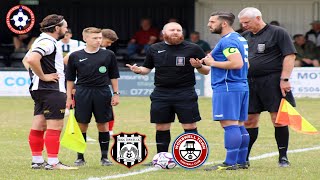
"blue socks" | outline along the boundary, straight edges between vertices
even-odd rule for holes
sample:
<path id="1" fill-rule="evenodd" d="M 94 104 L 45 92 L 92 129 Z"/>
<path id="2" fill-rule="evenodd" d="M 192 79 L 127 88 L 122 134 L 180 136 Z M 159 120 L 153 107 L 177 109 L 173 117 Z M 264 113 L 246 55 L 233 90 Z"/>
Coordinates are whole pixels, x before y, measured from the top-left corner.
<path id="1" fill-rule="evenodd" d="M 226 150 L 227 150 L 226 159 L 224 163 L 228 165 L 235 165 L 237 162 L 238 155 L 239 153 L 239 149 L 242 143 L 241 131 L 238 125 L 230 125 L 232 126 L 228 126 L 224 127 L 225 132 L 224 135 L 224 142 Z"/>
<path id="2" fill-rule="evenodd" d="M 239 152 L 237 162 L 237 164 L 244 164 L 246 163 L 246 159 L 248 152 L 248 148 L 250 140 L 250 137 L 248 132 L 244 126 L 240 126 L 239 128 L 240 128 L 242 138 L 242 142 L 240 148 L 239 147 Z"/>

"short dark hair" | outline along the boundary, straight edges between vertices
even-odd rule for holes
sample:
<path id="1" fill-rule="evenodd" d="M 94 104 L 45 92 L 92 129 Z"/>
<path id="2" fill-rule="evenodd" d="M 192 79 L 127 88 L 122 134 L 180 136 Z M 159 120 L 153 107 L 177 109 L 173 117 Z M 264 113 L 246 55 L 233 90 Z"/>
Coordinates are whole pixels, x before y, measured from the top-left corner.
<path id="1" fill-rule="evenodd" d="M 117 36 L 116 32 L 110 29 L 102 29 L 102 34 L 103 38 L 107 38 L 114 42 L 118 40 L 118 36 Z"/>
<path id="2" fill-rule="evenodd" d="M 230 26 L 232 26 L 234 22 L 235 18 L 235 15 L 229 12 L 223 11 L 216 11 L 218 12 L 214 12 L 210 15 L 213 16 L 218 16 L 220 20 L 221 19 L 226 20 Z"/>
<path id="3" fill-rule="evenodd" d="M 67 32 L 66 33 L 72 34 L 72 32 L 71 28 L 67 28 Z"/>
<path id="4" fill-rule="evenodd" d="M 299 37 L 304 36 L 303 34 L 295 34 L 293 37 L 294 40 Z"/>
<path id="5" fill-rule="evenodd" d="M 43 32 L 48 32 L 53 33 L 55 30 L 55 26 L 59 26 L 60 27 L 62 26 L 64 21 L 64 17 L 60 15 L 55 14 L 51 14 L 51 15 L 46 16 L 40 24 L 40 31 Z"/>
<path id="6" fill-rule="evenodd" d="M 197 31 L 194 31 L 190 33 L 190 35 L 194 34 L 195 35 L 199 35 L 201 34 Z"/>

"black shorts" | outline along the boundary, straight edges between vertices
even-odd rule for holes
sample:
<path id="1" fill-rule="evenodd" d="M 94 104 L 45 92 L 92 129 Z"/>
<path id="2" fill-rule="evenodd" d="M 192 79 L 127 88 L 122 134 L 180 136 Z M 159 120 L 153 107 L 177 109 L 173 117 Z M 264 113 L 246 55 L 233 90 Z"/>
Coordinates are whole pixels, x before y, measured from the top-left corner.
<path id="1" fill-rule="evenodd" d="M 150 96 L 151 102 L 151 108 L 150 112 L 151 116 L 151 123 L 157 123 L 157 124 L 174 122 L 176 113 L 180 123 L 184 124 L 188 124 L 196 122 L 201 120 L 201 119 L 198 107 L 198 97 L 195 91 L 194 87 L 183 88 L 175 89 L 162 88 L 156 87 Z"/>
<path id="2" fill-rule="evenodd" d="M 66 94 L 62 92 L 57 91 L 43 90 L 36 90 L 34 91 L 30 91 L 31 96 L 34 101 L 35 105 L 34 106 L 34 115 L 39 115 L 43 114 L 46 120 L 51 119 L 63 119 L 64 117 L 65 110 L 66 104 Z"/>
<path id="3" fill-rule="evenodd" d="M 274 73 L 276 74 L 271 74 L 266 76 L 256 77 L 250 77 L 248 78 L 249 86 L 249 114 L 251 114 L 260 113 L 264 111 L 273 112 L 278 112 L 279 107 L 282 97 L 282 95 L 280 87 L 280 73 Z M 291 91 L 289 92 L 288 92 L 285 98 L 291 105 L 295 107 L 295 100 Z"/>
<path id="4" fill-rule="evenodd" d="M 84 124 L 90 123 L 92 115 L 92 112 L 95 118 L 97 123 L 105 123 L 110 121 L 113 120 L 113 113 L 111 103 L 111 99 L 112 95 L 109 86 L 103 87 L 89 87 L 79 86 L 80 85 L 76 86 L 75 101 L 76 106 L 75 109 L 75 115 L 77 122 L 82 123 L 86 123 Z"/>

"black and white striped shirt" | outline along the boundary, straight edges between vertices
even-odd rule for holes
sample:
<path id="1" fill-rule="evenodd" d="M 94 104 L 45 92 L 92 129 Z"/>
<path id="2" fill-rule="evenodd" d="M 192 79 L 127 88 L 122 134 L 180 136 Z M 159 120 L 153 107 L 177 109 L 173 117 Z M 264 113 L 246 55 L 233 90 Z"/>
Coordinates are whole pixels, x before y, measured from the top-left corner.
<path id="1" fill-rule="evenodd" d="M 44 74 L 57 73 L 58 73 L 59 77 L 59 78 L 58 82 L 47 82 L 40 80 L 38 76 L 37 76 L 32 70 L 30 74 L 31 82 L 32 82 L 30 88 L 31 91 L 38 90 L 53 90 L 62 92 L 66 92 L 65 83 L 64 65 L 63 61 L 63 57 L 61 49 L 56 46 L 57 41 L 51 36 L 45 33 L 42 33 L 35 41 L 32 46 L 29 52 L 34 52 L 39 53 L 42 57 L 40 62 Z"/>

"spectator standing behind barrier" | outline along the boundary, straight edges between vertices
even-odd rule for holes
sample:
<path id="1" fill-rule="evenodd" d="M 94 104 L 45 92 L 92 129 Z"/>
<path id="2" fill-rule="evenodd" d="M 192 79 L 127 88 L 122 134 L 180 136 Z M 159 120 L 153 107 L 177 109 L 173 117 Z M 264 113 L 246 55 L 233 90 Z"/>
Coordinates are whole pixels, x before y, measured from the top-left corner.
<path id="1" fill-rule="evenodd" d="M 312 41 L 319 49 L 320 47 L 320 21 L 316 20 L 318 21 L 314 21 L 311 23 L 310 24 L 312 27 L 306 34 L 305 36 L 306 40 Z"/>
<path id="2" fill-rule="evenodd" d="M 307 41 L 303 35 L 301 34 L 297 34 L 293 36 L 294 41 L 294 45 L 297 51 L 296 59 L 295 64 L 296 67 L 319 67 L 319 60 L 317 54 L 317 49 L 314 43 L 310 41 Z"/>
<path id="3" fill-rule="evenodd" d="M 260 113 L 264 111 L 269 111 L 275 130 L 275 138 L 278 146 L 279 156 L 278 163 L 279 167 L 288 167 L 290 164 L 287 157 L 287 152 L 289 140 L 289 133 L 288 126 L 277 124 L 275 122 L 281 99 L 284 97 L 295 107 L 295 101 L 291 91 L 290 77 L 294 66 L 296 50 L 295 49 L 290 36 L 282 27 L 270 25 L 267 24 L 263 21 L 261 12 L 257 8 L 249 7 L 243 9 L 238 16 L 240 22 L 246 30 L 242 35 L 247 39 L 249 47 L 249 59 L 250 67 L 248 72 L 249 90 L 249 113 L 248 120 L 245 125 L 250 135 L 249 151 L 247 161 L 249 161 L 248 157 L 252 146 L 258 136 L 258 125 Z"/>

